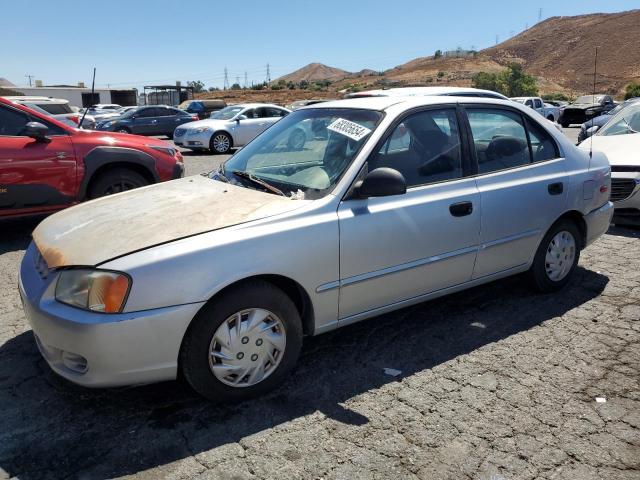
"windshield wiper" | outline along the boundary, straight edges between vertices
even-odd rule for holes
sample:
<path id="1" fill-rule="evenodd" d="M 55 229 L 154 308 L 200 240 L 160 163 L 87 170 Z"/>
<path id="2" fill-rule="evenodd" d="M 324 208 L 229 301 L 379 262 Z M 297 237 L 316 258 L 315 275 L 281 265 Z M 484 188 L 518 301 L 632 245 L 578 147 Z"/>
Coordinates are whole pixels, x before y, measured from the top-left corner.
<path id="1" fill-rule="evenodd" d="M 282 196 L 286 196 L 282 191 L 272 185 L 261 179 L 260 179 L 245 171 L 235 170 L 231 172 L 237 176 L 241 178 L 246 179 L 257 185 L 261 186 L 267 190 L 278 195 Z"/>
<path id="2" fill-rule="evenodd" d="M 626 119 L 627 118 L 622 117 L 622 119 L 626 125 L 628 129 L 629 132 L 634 133 L 638 133 L 638 131 L 634 130 L 630 125 Z"/>

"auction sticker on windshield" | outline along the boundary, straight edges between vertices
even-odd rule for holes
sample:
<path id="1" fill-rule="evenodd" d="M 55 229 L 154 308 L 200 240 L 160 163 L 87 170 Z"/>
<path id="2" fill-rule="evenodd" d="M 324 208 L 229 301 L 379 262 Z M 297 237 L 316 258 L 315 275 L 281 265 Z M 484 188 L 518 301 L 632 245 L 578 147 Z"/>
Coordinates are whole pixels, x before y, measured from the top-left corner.
<path id="1" fill-rule="evenodd" d="M 342 118 L 339 118 L 336 120 L 327 127 L 327 129 L 343 135 L 348 137 L 356 141 L 359 141 L 371 132 L 371 130 L 363 126 L 358 124 Z"/>

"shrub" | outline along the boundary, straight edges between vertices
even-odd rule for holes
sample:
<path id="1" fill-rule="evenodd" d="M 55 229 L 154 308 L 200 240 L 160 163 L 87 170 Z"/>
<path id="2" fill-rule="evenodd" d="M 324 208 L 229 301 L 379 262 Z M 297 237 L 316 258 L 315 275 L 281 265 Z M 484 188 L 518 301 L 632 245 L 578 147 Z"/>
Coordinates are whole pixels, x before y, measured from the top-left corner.
<path id="1" fill-rule="evenodd" d="M 633 82 L 626 86 L 625 93 L 625 100 L 636 97 L 640 97 L 640 83 Z"/>

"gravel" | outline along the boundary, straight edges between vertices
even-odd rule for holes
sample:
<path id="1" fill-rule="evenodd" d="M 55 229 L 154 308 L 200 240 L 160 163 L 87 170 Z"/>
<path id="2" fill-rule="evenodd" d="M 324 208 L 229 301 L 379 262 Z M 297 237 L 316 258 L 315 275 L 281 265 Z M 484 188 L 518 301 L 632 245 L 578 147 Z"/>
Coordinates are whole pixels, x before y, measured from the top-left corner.
<path id="1" fill-rule="evenodd" d="M 143 479 L 167 478 L 228 479 L 516 479 L 639 479 L 640 471 L 640 232 L 612 227 L 608 233 L 584 251 L 574 279 L 564 291 L 551 295 L 534 294 L 521 277 L 514 277 L 389 314 L 305 341 L 302 357 L 290 380 L 279 390 L 265 397 L 235 405 L 216 405 L 203 400 L 177 381 L 132 388 L 92 390 L 72 385 L 51 372 L 38 353 L 22 311 L 16 287 L 18 265 L 37 219 L 3 222 L 0 249 L 0 478 L 40 479 L 129 477 Z M 186 156 L 188 174 L 212 168 L 221 156 Z"/>

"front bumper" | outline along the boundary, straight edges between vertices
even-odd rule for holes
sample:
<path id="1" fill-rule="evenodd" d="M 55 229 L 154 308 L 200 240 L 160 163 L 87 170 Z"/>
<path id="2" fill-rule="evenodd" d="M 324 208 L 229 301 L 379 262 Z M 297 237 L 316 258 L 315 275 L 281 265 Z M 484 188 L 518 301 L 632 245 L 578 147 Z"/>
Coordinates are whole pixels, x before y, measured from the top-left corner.
<path id="1" fill-rule="evenodd" d="M 585 246 L 587 246 L 593 242 L 607 231 L 610 225 L 612 219 L 614 208 L 613 203 L 609 201 L 602 206 L 584 216 L 584 218 L 586 225 L 586 241 Z"/>
<path id="2" fill-rule="evenodd" d="M 197 133 L 191 133 L 187 130 L 183 135 L 176 137 L 175 134 L 173 140 L 176 145 L 186 148 L 193 149 L 209 149 L 210 144 L 210 140 L 213 133 L 212 131 L 208 131 Z"/>
<path id="3" fill-rule="evenodd" d="M 37 250 L 32 242 L 27 251 L 21 265 L 19 288 L 26 316 L 34 332 L 39 350 L 49 365 L 56 373 L 73 382 L 87 387 L 107 387 L 140 384 L 175 379 L 177 374 L 177 360 L 182 339 L 191 320 L 201 307 L 202 303 L 175 306 L 130 313 L 106 314 L 88 312 L 59 303 L 53 298 L 58 272 L 44 270 L 47 278 L 43 278 L 36 267 Z"/>
<path id="4" fill-rule="evenodd" d="M 614 205 L 615 209 L 613 222 L 618 225 L 640 226 L 640 171 L 632 172 L 628 172 L 612 171 L 612 200 L 614 200 Z M 614 198 L 614 192 L 617 197 Z"/>

